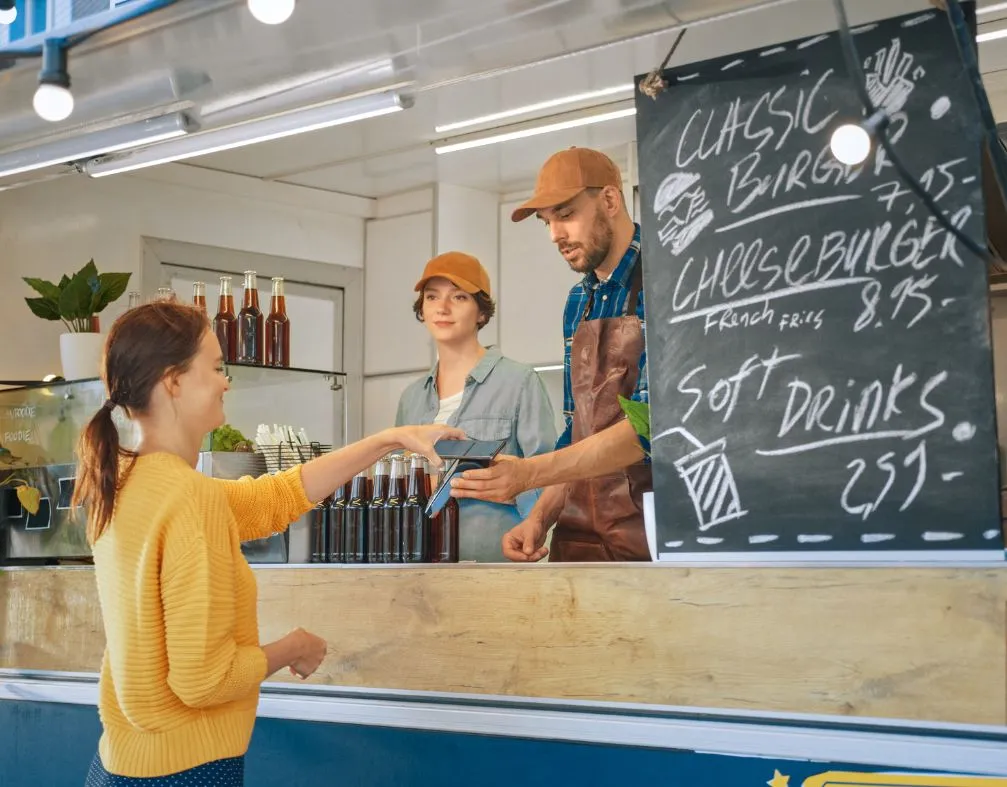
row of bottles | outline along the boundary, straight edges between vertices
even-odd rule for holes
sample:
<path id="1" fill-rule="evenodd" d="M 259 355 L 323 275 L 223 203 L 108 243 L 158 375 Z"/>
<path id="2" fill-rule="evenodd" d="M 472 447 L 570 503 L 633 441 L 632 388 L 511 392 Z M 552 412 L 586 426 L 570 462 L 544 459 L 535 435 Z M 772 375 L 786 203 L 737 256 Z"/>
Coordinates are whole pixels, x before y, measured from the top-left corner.
<path id="1" fill-rule="evenodd" d="M 458 562 L 459 510 L 457 501 L 453 497 L 440 513 L 432 518 L 426 516 L 425 509 L 434 481 L 422 456 L 414 455 L 409 459 L 396 455 L 377 462 L 369 474 L 366 469 L 341 488 L 325 506 L 324 516 L 317 517 L 312 539 L 312 562 L 347 563 L 441 563 Z"/>
<path id="2" fill-rule="evenodd" d="M 230 276 L 220 276 L 220 292 L 217 313 L 212 320 L 213 330 L 220 344 L 225 363 L 238 363 L 288 368 L 290 364 L 290 323 L 287 312 L 283 277 L 272 277 L 272 292 L 269 315 L 265 318 L 260 310 L 256 271 L 245 271 L 244 276 L 244 293 L 242 309 L 236 315 Z M 198 281 L 193 284 L 193 304 L 207 315 L 206 286 L 204 282 Z M 178 300 L 172 287 L 159 287 L 156 300 Z M 130 293 L 129 309 L 140 304 L 140 293 Z"/>
<path id="3" fill-rule="evenodd" d="M 239 363 L 287 368 L 290 364 L 290 322 L 286 312 L 286 305 L 283 277 L 272 277 L 272 292 L 269 316 L 264 317 L 259 305 L 256 271 L 245 271 L 244 276 L 244 294 L 242 309 L 236 315 L 230 276 L 220 276 L 220 294 L 217 313 L 213 319 L 213 328 L 221 347 L 225 363 Z M 202 285 L 202 305 L 205 312 L 205 285 Z M 203 284 L 197 281 L 196 286 Z"/>

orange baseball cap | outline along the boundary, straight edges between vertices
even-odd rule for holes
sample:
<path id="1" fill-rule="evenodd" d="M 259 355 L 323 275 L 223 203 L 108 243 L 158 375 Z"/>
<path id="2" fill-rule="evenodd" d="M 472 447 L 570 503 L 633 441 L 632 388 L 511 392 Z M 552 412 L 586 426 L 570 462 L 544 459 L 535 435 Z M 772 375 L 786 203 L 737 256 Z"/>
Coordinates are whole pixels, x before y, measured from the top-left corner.
<path id="1" fill-rule="evenodd" d="M 534 195 L 512 213 L 512 221 L 519 222 L 543 209 L 560 205 L 575 197 L 587 188 L 600 188 L 611 185 L 621 189 L 623 184 L 619 168 L 607 155 L 595 150 L 576 146 L 553 154 L 540 169 L 537 180 Z"/>
<path id="2" fill-rule="evenodd" d="M 416 283 L 414 290 L 418 292 L 422 290 L 426 283 L 432 278 L 441 277 L 448 279 L 459 288 L 470 294 L 484 292 L 487 296 L 491 296 L 489 276 L 477 258 L 468 254 L 456 251 L 449 251 L 433 258 L 426 265 L 420 280 Z"/>

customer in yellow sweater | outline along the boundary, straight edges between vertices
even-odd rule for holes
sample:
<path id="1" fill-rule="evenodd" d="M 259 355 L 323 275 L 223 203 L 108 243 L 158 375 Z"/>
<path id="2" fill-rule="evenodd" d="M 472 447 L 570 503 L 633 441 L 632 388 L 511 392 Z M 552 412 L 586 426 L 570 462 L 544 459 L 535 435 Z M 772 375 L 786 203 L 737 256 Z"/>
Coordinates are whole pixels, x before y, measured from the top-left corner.
<path id="1" fill-rule="evenodd" d="M 223 481 L 205 477 L 194 469 L 204 435 L 224 422 L 223 397 L 228 388 L 218 343 L 201 311 L 177 303 L 157 302 L 130 309 L 114 323 L 106 340 L 102 374 L 110 397 L 81 435 L 75 503 L 88 506 L 88 526 L 107 643 L 101 670 L 99 704 L 103 732 L 86 787 L 121 785 L 242 785 L 245 753 L 251 738 L 261 681 L 285 667 L 304 679 L 315 671 L 326 654 L 326 642 L 300 628 L 262 647 L 258 641 L 255 578 L 240 550 L 240 542 L 282 532 L 289 524 L 389 450 L 406 448 L 439 463 L 432 446 L 437 439 L 462 437 L 460 430 L 443 426 L 407 427 L 388 430 L 285 472 L 253 480 Z M 111 411 L 121 406 L 142 435 L 136 453 L 121 450 Z"/>

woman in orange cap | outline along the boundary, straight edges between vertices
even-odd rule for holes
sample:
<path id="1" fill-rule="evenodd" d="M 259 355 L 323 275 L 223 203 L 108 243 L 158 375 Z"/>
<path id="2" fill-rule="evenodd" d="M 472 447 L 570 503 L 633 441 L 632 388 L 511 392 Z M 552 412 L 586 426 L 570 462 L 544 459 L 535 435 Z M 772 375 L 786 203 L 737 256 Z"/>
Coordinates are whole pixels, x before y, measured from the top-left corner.
<path id="1" fill-rule="evenodd" d="M 414 289 L 419 294 L 413 306 L 417 320 L 424 323 L 436 343 L 438 360 L 426 376 L 414 382 L 401 394 L 396 421 L 396 425 L 436 423 L 459 427 L 470 438 L 480 440 L 507 440 L 503 453 L 519 457 L 532 456 L 553 450 L 557 435 L 553 410 L 541 379 L 531 367 L 504 357 L 498 348 L 482 346 L 478 333 L 496 313 L 487 272 L 475 257 L 454 250 L 430 259 Z M 523 520 L 539 497 L 539 490 L 529 490 L 507 504 L 473 500 L 460 500 L 460 560 L 502 562 L 502 536 Z"/>

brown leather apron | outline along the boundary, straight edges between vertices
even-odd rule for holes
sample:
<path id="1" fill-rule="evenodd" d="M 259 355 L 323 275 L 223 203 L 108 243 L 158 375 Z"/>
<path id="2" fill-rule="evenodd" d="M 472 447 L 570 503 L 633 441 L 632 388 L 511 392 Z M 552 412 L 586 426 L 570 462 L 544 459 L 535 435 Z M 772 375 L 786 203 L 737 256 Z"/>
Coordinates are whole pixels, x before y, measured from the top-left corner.
<path id="1" fill-rule="evenodd" d="M 559 562 L 650 561 L 644 528 L 642 494 L 652 489 L 651 465 L 641 461 L 615 474 L 567 484 L 566 500 L 551 541 L 549 561 Z M 593 289 L 571 345 L 571 378 L 574 407 L 572 439 L 574 443 L 614 425 L 625 417 L 617 396 L 632 397 L 638 378 L 640 357 L 645 348 L 644 336 L 636 313 L 642 282 L 642 260 L 638 259 L 633 274 L 624 317 L 587 320 L 595 294 Z"/>

